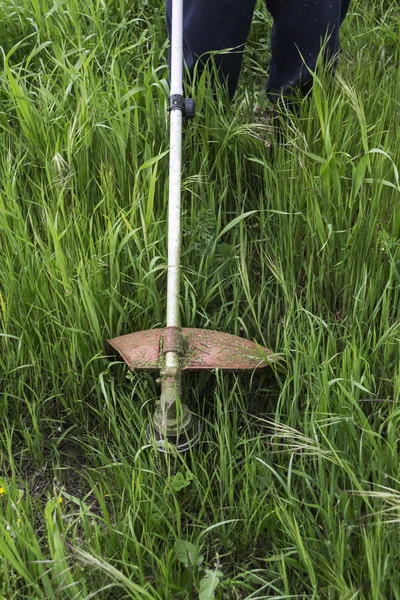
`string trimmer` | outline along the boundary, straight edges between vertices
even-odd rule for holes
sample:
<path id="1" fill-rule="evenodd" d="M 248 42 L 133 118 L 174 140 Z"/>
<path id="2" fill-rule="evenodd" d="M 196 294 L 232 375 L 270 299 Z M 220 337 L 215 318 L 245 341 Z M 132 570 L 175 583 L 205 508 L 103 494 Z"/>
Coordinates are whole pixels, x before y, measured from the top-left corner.
<path id="1" fill-rule="evenodd" d="M 181 214 L 181 167 L 182 121 L 193 118 L 195 113 L 193 99 L 183 97 L 183 54 L 183 0 L 172 0 L 171 73 L 169 106 L 170 116 L 170 153 L 169 176 L 167 304 L 166 327 L 131 333 L 109 340 L 108 343 L 126 363 L 131 371 L 159 371 L 161 380 L 161 395 L 156 407 L 152 425 L 148 429 L 148 438 L 153 440 L 153 434 L 159 450 L 166 451 L 170 443 L 180 451 L 186 450 L 198 441 L 200 430 L 199 422 L 187 405 L 182 403 L 182 372 L 219 369 L 228 370 L 254 370 L 267 366 L 271 352 L 244 338 L 216 331 L 181 327 L 179 306 L 180 286 Z"/>

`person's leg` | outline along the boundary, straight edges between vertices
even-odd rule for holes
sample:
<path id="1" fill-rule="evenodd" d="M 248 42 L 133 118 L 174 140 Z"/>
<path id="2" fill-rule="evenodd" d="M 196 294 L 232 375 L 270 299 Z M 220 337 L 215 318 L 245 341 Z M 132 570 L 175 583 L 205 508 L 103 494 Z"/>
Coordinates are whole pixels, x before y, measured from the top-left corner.
<path id="1" fill-rule="evenodd" d="M 341 21 L 342 23 L 345 18 L 347 13 L 350 5 L 350 0 L 342 0 L 341 15 Z"/>
<path id="2" fill-rule="evenodd" d="M 200 57 L 200 66 L 204 66 L 211 53 L 229 48 L 235 48 L 232 52 L 215 55 L 215 61 L 222 82 L 227 82 L 230 98 L 234 95 L 239 78 L 244 48 L 249 32 L 255 4 L 255 0 L 184 0 L 184 21 L 183 26 L 184 32 L 184 62 L 191 73 L 197 61 Z M 172 11 L 171 0 L 166 0 L 167 30 L 171 37 L 171 21 Z"/>
<path id="3" fill-rule="evenodd" d="M 351 0 L 266 0 L 266 5 L 274 20 L 271 36 L 271 55 L 270 70 L 267 85 L 267 94 L 274 103 L 281 95 L 290 97 L 292 90 L 300 89 L 304 94 L 310 90 L 312 83 L 312 76 L 308 70 L 314 71 L 322 44 L 326 41 L 326 48 L 325 61 L 336 56 L 339 46 L 339 33 L 340 25 L 346 14 Z"/>

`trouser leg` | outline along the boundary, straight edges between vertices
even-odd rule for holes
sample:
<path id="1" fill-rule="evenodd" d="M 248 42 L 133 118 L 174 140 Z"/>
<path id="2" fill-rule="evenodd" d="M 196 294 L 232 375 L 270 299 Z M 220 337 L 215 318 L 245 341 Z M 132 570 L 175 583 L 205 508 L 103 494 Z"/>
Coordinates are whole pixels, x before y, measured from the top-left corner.
<path id="1" fill-rule="evenodd" d="M 230 96 L 232 98 L 236 89 L 240 73 L 244 48 L 248 35 L 254 10 L 255 0 L 184 0 L 183 34 L 184 38 L 184 62 L 191 73 L 196 62 L 200 57 L 200 66 L 204 65 L 212 52 L 219 51 L 229 48 L 235 48 L 232 52 L 216 55 L 214 59 L 222 82 L 227 82 Z M 171 0 L 166 0 L 167 25 L 169 36 L 171 35 Z"/>
<path id="2" fill-rule="evenodd" d="M 341 15 L 341 23 L 344 20 L 348 11 L 350 3 L 350 0 L 342 0 Z"/>
<path id="3" fill-rule="evenodd" d="M 312 84 L 312 77 L 310 70 L 314 72 L 322 43 L 326 42 L 325 60 L 336 56 L 339 46 L 339 33 L 340 25 L 346 14 L 351 0 L 266 0 L 267 7 L 273 18 L 273 26 L 271 36 L 271 57 L 269 75 L 267 83 L 267 93 L 272 101 L 276 101 L 280 95 L 289 95 L 295 89 L 299 89 L 304 93 L 308 92 Z"/>
<path id="4" fill-rule="evenodd" d="M 280 94 L 289 94 L 294 89 L 300 88 L 304 94 L 311 88 L 312 76 L 308 69 L 314 71 L 323 40 L 327 40 L 327 50 L 325 58 L 335 56 L 338 50 L 340 25 L 348 10 L 350 0 L 266 0 L 266 5 L 274 20 L 271 36 L 271 57 L 269 77 L 267 83 L 267 92 L 271 100 L 275 101 Z M 184 59 L 190 73 L 199 58 L 200 67 L 204 65 L 212 52 L 232 48 L 236 49 L 231 52 L 215 55 L 215 61 L 221 81 L 228 83 L 229 94 L 232 99 L 237 86 L 245 44 L 248 36 L 255 4 L 255 0 L 184 0 Z M 171 32 L 171 0 L 166 0 L 167 24 L 169 36 Z"/>

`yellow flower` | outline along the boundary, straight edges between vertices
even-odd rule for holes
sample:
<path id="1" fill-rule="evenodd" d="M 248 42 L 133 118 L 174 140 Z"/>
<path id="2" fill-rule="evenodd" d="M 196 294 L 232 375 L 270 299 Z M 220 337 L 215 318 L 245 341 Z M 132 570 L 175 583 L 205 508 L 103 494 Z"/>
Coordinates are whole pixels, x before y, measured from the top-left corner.
<path id="1" fill-rule="evenodd" d="M 59 497 L 58 500 L 59 504 L 62 504 L 63 501 L 62 497 Z"/>
<path id="2" fill-rule="evenodd" d="M 0 487 L 0 496 L 4 495 L 5 493 L 5 491 L 3 487 Z"/>

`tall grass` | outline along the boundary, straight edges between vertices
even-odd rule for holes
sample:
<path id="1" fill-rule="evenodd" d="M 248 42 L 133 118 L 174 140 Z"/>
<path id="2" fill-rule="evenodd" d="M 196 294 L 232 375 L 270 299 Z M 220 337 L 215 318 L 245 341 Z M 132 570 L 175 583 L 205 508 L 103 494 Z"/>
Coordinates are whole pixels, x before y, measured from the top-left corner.
<path id="1" fill-rule="evenodd" d="M 394 2 L 354 0 L 342 33 L 342 52 L 336 79 L 316 73 L 313 94 L 294 117 L 281 116 L 283 134 L 271 157 L 264 146 L 265 126 L 254 118 L 254 107 L 265 106 L 263 91 L 268 54 L 269 16 L 258 3 L 239 90 L 232 106 L 227 105 L 223 89 L 214 98 L 207 73 L 196 83 L 197 118 L 184 131 L 182 322 L 186 326 L 212 328 L 257 339 L 282 357 L 276 366 L 254 376 L 201 374 L 186 377 L 187 400 L 204 422 L 201 443 L 186 456 L 159 456 L 145 442 L 145 428 L 159 390 L 152 375 L 130 375 L 121 363 L 108 361 L 102 344 L 107 337 L 163 325 L 166 300 L 166 209 L 168 176 L 167 49 L 162 2 L 7 0 L 0 6 L 0 375 L 0 563 L 0 595 L 5 598 L 222 598 L 226 600 L 273 598 L 380 599 L 400 598 L 398 534 L 399 508 L 400 293 L 399 64 L 400 11 Z M 247 212 L 247 216 L 223 232 L 232 219 Z"/>

